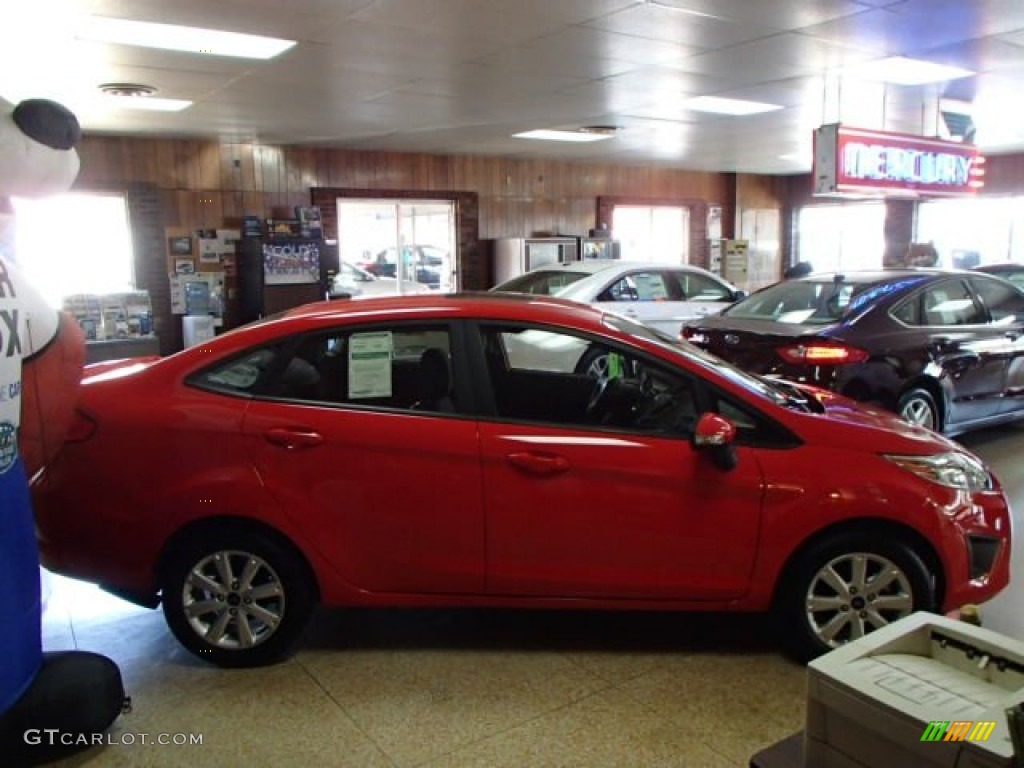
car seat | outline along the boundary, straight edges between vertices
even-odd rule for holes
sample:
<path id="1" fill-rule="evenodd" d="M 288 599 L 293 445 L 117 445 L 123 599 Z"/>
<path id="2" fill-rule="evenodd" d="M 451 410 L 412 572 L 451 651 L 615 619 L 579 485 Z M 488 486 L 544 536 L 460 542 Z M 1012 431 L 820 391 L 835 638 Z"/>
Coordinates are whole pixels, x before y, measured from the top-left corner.
<path id="1" fill-rule="evenodd" d="M 418 372 L 418 382 L 419 398 L 413 405 L 414 410 L 432 411 L 448 413 L 457 411 L 451 394 L 452 384 L 448 355 L 441 349 L 432 347 L 424 350 L 420 358 Z"/>

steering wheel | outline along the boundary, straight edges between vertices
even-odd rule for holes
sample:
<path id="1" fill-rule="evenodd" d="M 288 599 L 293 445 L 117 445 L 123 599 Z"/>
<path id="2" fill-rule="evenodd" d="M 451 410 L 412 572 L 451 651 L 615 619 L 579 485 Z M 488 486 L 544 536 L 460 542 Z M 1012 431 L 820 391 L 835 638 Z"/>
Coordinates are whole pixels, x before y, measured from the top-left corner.
<path id="1" fill-rule="evenodd" d="M 597 413 L 599 413 L 611 389 L 611 378 L 606 375 L 596 378 L 590 394 L 586 408 L 586 413 L 588 417 L 592 417 Z"/>

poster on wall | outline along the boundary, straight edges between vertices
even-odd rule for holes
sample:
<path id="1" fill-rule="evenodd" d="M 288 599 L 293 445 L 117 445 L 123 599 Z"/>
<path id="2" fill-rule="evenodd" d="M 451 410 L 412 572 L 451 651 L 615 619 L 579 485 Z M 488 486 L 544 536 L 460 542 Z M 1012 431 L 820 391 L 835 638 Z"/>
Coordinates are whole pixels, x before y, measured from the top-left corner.
<path id="1" fill-rule="evenodd" d="M 264 280 L 265 285 L 302 284 L 318 283 L 320 279 L 320 254 L 316 243 L 310 242 L 300 243 L 267 243 L 263 244 Z"/>

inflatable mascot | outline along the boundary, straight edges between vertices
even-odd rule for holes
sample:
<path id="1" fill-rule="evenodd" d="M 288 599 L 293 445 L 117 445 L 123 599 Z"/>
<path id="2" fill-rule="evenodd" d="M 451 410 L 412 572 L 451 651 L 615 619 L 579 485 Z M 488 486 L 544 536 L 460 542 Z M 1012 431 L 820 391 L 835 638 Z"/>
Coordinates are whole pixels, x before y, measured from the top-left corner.
<path id="1" fill-rule="evenodd" d="M 6 766 L 38 765 L 84 749 L 118 717 L 125 699 L 120 670 L 104 656 L 80 651 L 43 653 L 41 649 L 41 604 L 39 559 L 29 493 L 29 480 L 58 450 L 71 419 L 84 357 L 83 335 L 73 319 L 49 307 L 17 271 L 13 251 L 14 231 L 10 197 L 38 197 L 67 191 L 78 173 L 78 158 L 74 148 L 81 132 L 76 117 L 63 106 L 46 100 L 28 100 L 0 118 L 0 629 L 0 761 Z"/>

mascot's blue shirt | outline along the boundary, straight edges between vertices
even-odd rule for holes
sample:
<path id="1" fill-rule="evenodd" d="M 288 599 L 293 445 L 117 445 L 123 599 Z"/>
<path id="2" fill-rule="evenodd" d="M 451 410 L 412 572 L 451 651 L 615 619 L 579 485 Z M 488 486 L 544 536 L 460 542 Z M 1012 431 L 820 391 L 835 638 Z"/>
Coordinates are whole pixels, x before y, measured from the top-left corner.
<path id="1" fill-rule="evenodd" d="M 3 555 L 0 560 L 0 619 L 0 714 L 7 710 L 25 691 L 37 673 L 42 659 L 38 629 L 40 619 L 39 578 L 37 547 L 26 478 L 18 453 L 17 433 L 21 410 L 21 374 L 22 360 L 45 347 L 57 332 L 58 315 L 23 279 L 8 262 L 0 258 L 0 543 Z M 30 631 L 19 631 L 22 626 Z"/>

